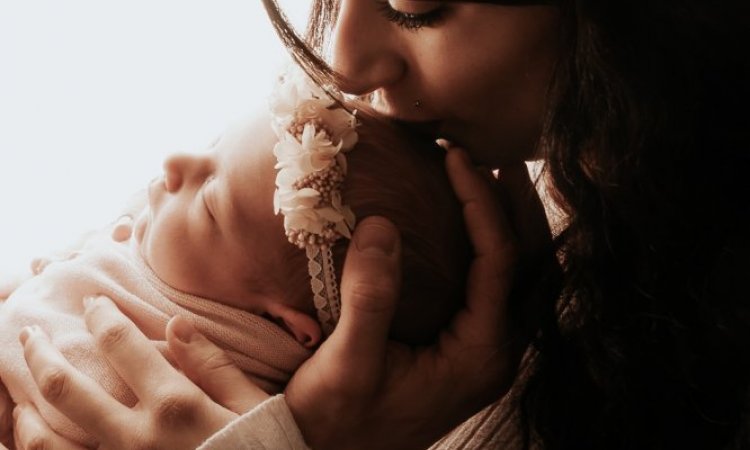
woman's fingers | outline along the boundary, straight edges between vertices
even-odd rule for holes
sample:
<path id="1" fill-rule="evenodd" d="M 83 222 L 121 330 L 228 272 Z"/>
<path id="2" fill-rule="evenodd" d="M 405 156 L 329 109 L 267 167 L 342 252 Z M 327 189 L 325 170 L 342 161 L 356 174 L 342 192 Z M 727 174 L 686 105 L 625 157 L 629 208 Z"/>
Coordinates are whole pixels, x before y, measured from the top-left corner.
<path id="1" fill-rule="evenodd" d="M 451 149 L 446 156 L 446 167 L 453 189 L 462 205 L 468 233 L 474 247 L 475 256 L 496 258 L 498 253 L 503 254 L 508 250 L 516 252 L 516 238 L 512 231 L 507 217 L 503 211 L 497 207 L 497 198 L 485 175 L 472 164 L 466 152 L 459 149 Z M 505 267 L 513 265 L 506 262 L 508 258 L 502 258 L 498 263 Z"/>
<path id="2" fill-rule="evenodd" d="M 153 397 L 160 398 L 160 392 L 166 395 L 190 383 L 172 367 L 151 342 L 125 315 L 120 312 L 112 301 L 105 296 L 85 298 L 85 317 L 86 325 L 96 341 L 99 349 L 107 358 L 110 364 L 141 402 L 147 402 Z M 138 349 L 137 354 L 132 349 Z M 149 376 L 142 376 L 147 372 Z"/>
<path id="3" fill-rule="evenodd" d="M 463 404 L 457 405 L 456 410 L 475 411 L 484 405 L 487 398 L 495 398 L 507 389 L 513 378 L 524 347 L 511 321 L 509 299 L 513 287 L 516 264 L 519 258 L 519 248 L 516 236 L 505 211 L 500 207 L 496 192 L 486 174 L 474 167 L 464 150 L 452 149 L 447 152 L 446 167 L 455 192 L 463 207 L 464 219 L 475 253 L 467 278 L 466 306 L 455 316 L 450 329 L 441 334 L 439 345 L 439 362 L 442 367 L 437 371 L 446 377 L 447 383 L 459 378 L 465 381 L 454 389 L 459 397 L 465 400 Z"/>
<path id="4" fill-rule="evenodd" d="M 100 351 L 138 398 L 138 403 L 131 409 L 118 402 L 95 382 L 74 369 L 53 346 L 43 332 L 37 328 L 25 328 L 21 337 L 27 364 L 39 389 L 49 403 L 99 441 L 101 447 L 111 449 L 150 448 L 194 448 L 238 415 L 217 404 L 167 362 L 150 341 L 106 298 L 101 297 L 93 302 L 89 301 L 85 313 L 86 322 L 95 339 Z"/>
<path id="5" fill-rule="evenodd" d="M 223 351 L 195 329 L 189 321 L 180 316 L 175 316 L 169 321 L 166 331 L 168 346 L 173 358 L 187 377 L 196 384 L 215 401 L 235 413 L 242 414 L 248 411 L 267 399 L 269 395 L 250 381 L 245 375 Z"/>
<path id="6" fill-rule="evenodd" d="M 118 422 L 127 422 L 131 411 L 115 400 L 101 387 L 95 382 L 75 369 L 52 344 L 44 331 L 35 326 L 23 328 L 20 339 L 24 349 L 24 355 L 31 374 L 45 399 L 76 423 L 85 424 L 92 434 L 102 436 Z"/>
<path id="7" fill-rule="evenodd" d="M 449 151 L 446 160 L 446 167 L 452 184 L 457 196 L 463 207 L 464 218 L 469 236 L 472 242 L 475 254 L 467 281 L 467 289 L 466 308 L 457 318 L 453 326 L 461 328 L 455 331 L 461 334 L 461 347 L 455 351 L 464 351 L 463 348 L 486 344 L 497 345 L 498 332 L 502 332 L 503 327 L 497 326 L 503 322 L 507 313 L 507 297 L 512 281 L 512 274 L 518 255 L 517 242 L 507 217 L 498 206 L 496 197 L 491 186 L 483 175 L 472 164 L 464 150 L 453 149 Z"/>
<path id="8" fill-rule="evenodd" d="M 15 442 L 17 450 L 34 449 L 57 450 L 81 450 L 85 448 L 55 433 L 46 423 L 34 406 L 30 404 L 23 405 L 19 405 L 13 410 L 15 437 Z"/>

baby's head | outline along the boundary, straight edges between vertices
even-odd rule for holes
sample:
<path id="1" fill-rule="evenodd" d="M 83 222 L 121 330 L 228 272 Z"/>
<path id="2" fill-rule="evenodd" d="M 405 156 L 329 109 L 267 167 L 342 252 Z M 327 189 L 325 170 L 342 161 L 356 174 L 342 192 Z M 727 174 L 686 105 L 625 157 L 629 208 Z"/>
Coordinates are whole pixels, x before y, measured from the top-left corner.
<path id="1" fill-rule="evenodd" d="M 283 216 L 274 214 L 273 203 L 276 173 L 273 149 L 277 141 L 269 117 L 262 115 L 251 122 L 230 130 L 205 155 L 175 155 L 164 163 L 164 176 L 149 185 L 149 213 L 136 223 L 135 234 L 144 259 L 164 282 L 179 290 L 234 306 L 268 318 L 280 324 L 305 345 L 311 347 L 320 343 L 321 331 L 313 302 L 306 252 L 289 243 L 284 233 Z M 463 284 L 469 260 L 469 246 L 462 223 L 460 207 L 454 197 L 443 168 L 443 153 L 433 144 L 419 139 L 365 111 L 360 111 L 359 144 L 347 154 L 348 172 L 342 191 L 344 203 L 350 206 L 359 221 L 370 215 L 384 216 L 396 224 L 402 235 L 403 261 L 403 291 L 391 332 L 394 338 L 415 344 L 430 341 L 454 313 L 463 297 Z M 349 240 L 341 239 L 333 245 L 334 263 L 339 281 Z"/>
<path id="2" fill-rule="evenodd" d="M 453 192 L 444 169 L 444 151 L 434 143 L 412 133 L 372 112 L 363 104 L 349 104 L 357 109 L 359 140 L 354 149 L 346 154 L 348 170 L 342 188 L 343 203 L 351 207 L 358 221 L 370 216 L 383 216 L 395 224 L 402 237 L 402 293 L 391 329 L 391 336 L 403 342 L 415 344 L 431 342 L 457 310 L 464 296 L 464 284 L 470 258 L 470 247 L 463 223 L 461 208 Z M 309 276 L 305 269 L 307 262 L 305 251 L 288 244 L 286 259 L 295 266 L 304 268 L 296 272 L 294 282 L 287 284 L 289 297 L 310 300 Z M 333 246 L 333 259 L 336 270 L 336 278 L 340 280 L 349 240 L 341 238 Z"/>

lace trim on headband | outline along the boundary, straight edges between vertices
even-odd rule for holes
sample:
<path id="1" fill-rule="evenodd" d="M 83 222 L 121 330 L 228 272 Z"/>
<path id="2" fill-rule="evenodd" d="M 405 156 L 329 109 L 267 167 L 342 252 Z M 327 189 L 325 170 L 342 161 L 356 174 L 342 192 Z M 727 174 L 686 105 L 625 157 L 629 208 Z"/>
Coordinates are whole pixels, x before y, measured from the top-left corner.
<path id="1" fill-rule="evenodd" d="M 317 311 L 317 315 L 323 331 L 326 335 L 330 335 L 335 327 L 340 315 L 340 299 L 333 262 L 332 252 L 330 248 L 322 249 L 317 246 L 306 246 L 306 252 L 308 259 L 308 269 L 311 279 L 311 285 L 314 297 L 314 303 Z"/>
<path id="2" fill-rule="evenodd" d="M 340 298 L 331 246 L 341 238 L 350 238 L 355 224 L 355 217 L 350 207 L 342 203 L 341 188 L 347 173 L 346 153 L 354 147 L 358 138 L 356 131 L 357 121 L 355 115 L 340 107 L 333 95 L 339 95 L 335 89 L 318 87 L 299 67 L 293 66 L 280 78 L 270 104 L 273 116 L 273 128 L 279 140 L 274 149 L 277 173 L 274 206 L 276 214 L 283 213 L 285 231 L 289 242 L 306 251 L 313 298 L 320 324 L 326 336 L 332 332 L 340 316 Z"/>

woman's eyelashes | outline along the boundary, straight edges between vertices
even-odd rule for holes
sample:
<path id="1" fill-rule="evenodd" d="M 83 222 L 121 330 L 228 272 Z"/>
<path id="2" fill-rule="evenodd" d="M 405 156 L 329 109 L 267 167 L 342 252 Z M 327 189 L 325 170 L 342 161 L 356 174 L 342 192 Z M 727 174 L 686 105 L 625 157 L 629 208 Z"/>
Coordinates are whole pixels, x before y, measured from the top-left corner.
<path id="1" fill-rule="evenodd" d="M 444 2 L 420 2 L 403 0 L 399 3 L 407 3 L 422 4 L 422 8 L 429 4 L 429 9 L 417 12 L 409 11 L 404 11 L 397 9 L 390 2 L 394 0 L 377 0 L 378 6 L 381 13 L 387 20 L 405 29 L 415 31 L 425 27 L 435 27 L 445 17 L 446 9 L 447 8 Z M 396 6 L 399 6 L 398 1 Z"/>

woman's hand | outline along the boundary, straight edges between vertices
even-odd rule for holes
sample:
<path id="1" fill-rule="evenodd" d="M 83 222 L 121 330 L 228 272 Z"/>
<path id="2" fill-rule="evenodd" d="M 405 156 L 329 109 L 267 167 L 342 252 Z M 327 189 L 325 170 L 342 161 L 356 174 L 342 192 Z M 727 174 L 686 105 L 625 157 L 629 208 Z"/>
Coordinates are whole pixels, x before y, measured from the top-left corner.
<path id="1" fill-rule="evenodd" d="M 387 221 L 375 218 L 364 220 L 357 229 L 347 258 L 342 281 L 342 316 L 333 334 L 293 377 L 286 391 L 286 399 L 308 443 L 315 449 L 425 448 L 486 405 L 498 399 L 511 385 L 527 342 L 523 334 L 512 328 L 508 318 L 509 298 L 520 249 L 537 249 L 550 238 L 544 214 L 524 166 L 506 169 L 509 181 L 525 189 L 506 189 L 510 208 L 518 212 L 518 222 L 529 225 L 525 230 L 534 233 L 516 235 L 493 190 L 487 173 L 474 168 L 463 150 L 450 150 L 447 156 L 447 168 L 456 193 L 463 206 L 465 221 L 475 252 L 467 284 L 466 308 L 460 311 L 435 345 L 425 348 L 411 348 L 387 341 L 388 330 L 399 293 L 400 248 L 397 230 Z M 521 196 L 536 201 L 524 204 L 513 196 Z"/>
<path id="2" fill-rule="evenodd" d="M 94 381 L 78 372 L 59 352 L 40 328 L 24 328 L 20 338 L 28 366 L 45 399 L 73 421 L 91 433 L 101 446 L 111 449 L 195 448 L 241 413 L 250 409 L 269 396 L 248 381 L 242 372 L 234 366 L 226 355 L 193 329 L 186 320 L 174 317 L 166 327 L 170 353 L 175 360 L 198 385 L 172 367 L 147 338 L 105 296 L 86 301 L 85 321 L 99 348 L 126 384 L 132 389 L 140 402 L 133 408 L 126 407 L 113 398 Z M 18 405 L 15 415 L 16 444 L 25 449 L 33 442 L 33 448 L 81 448 L 56 434 L 46 426 L 33 405 Z"/>

